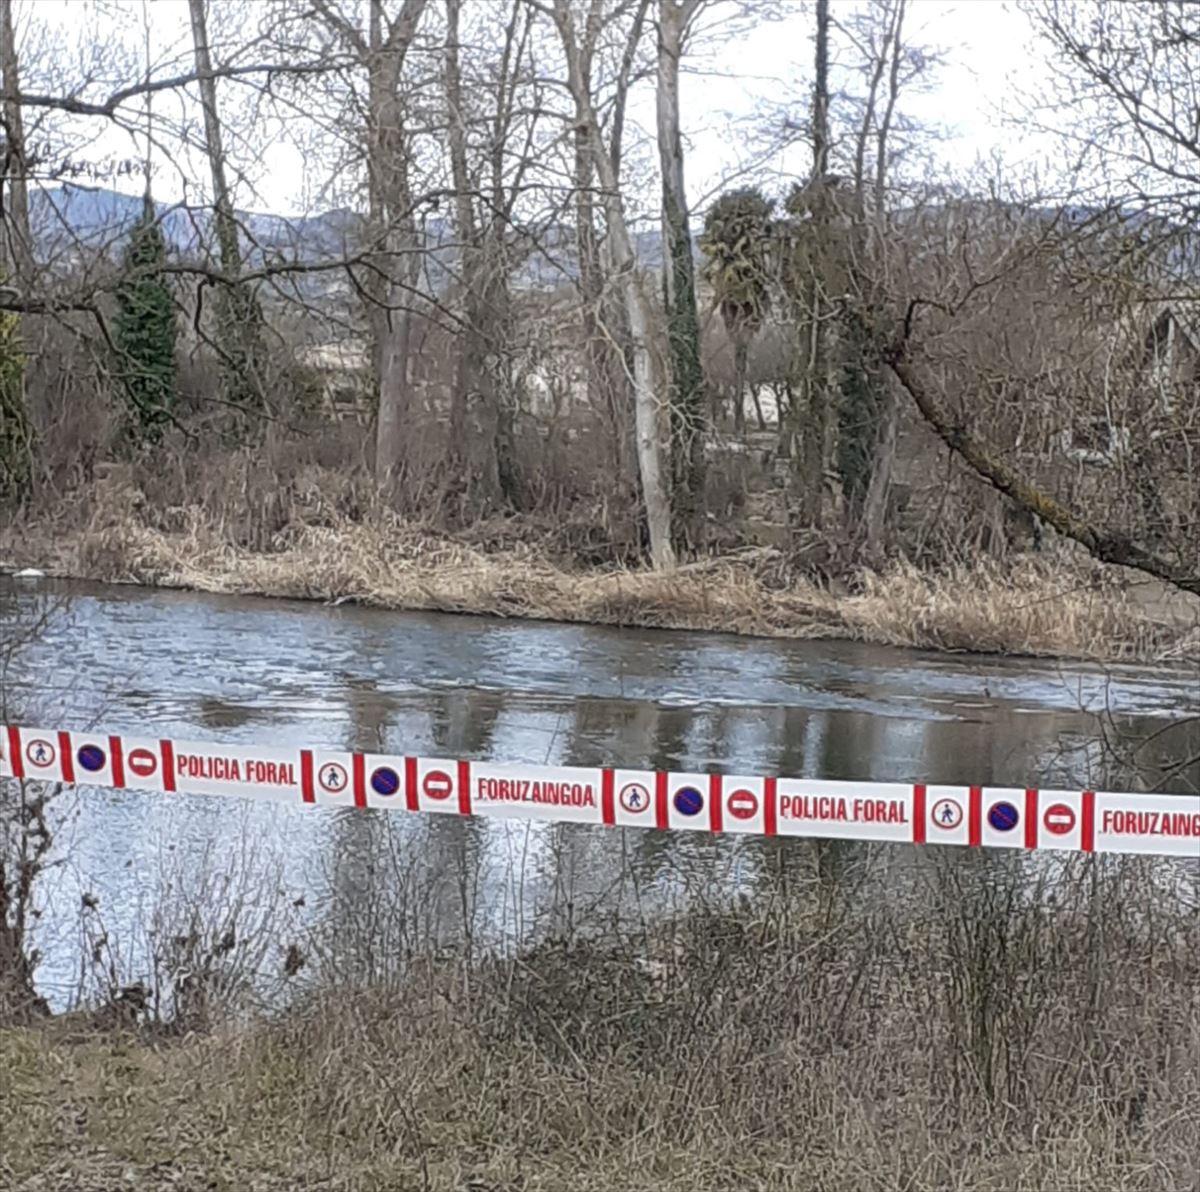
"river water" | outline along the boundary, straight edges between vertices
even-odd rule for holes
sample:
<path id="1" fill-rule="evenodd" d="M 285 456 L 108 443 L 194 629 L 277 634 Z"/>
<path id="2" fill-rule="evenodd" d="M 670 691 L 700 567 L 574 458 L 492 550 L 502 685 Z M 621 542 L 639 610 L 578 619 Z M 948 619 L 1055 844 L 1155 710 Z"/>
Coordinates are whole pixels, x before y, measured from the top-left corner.
<path id="1" fill-rule="evenodd" d="M 307 744 L 503 761 L 775 773 L 801 777 L 1108 789 L 1158 784 L 1185 792 L 1200 788 L 1200 683 L 1192 671 L 927 653 L 840 642 L 783 642 L 704 634 L 513 622 L 261 599 L 46 582 L 0 587 L 0 655 L 4 717 L 49 727 L 87 727 L 235 743 Z M 764 859 L 762 843 L 594 829 L 415 817 L 86 790 L 64 794 L 55 808 L 55 865 L 44 884 L 38 930 L 43 988 L 54 1004 L 67 1004 L 79 987 L 80 930 L 94 943 L 98 922 L 132 971 L 189 898 L 262 901 L 266 886 L 309 919 L 323 916 L 343 936 L 378 926 L 403 902 L 406 945 L 429 944 L 468 930 L 507 940 L 620 905 L 641 910 L 747 887 Z M 881 849 L 879 865 L 903 864 L 912 849 Z M 81 928 L 83 895 L 97 905 Z M 36 635 L 12 651 L 40 618 Z"/>

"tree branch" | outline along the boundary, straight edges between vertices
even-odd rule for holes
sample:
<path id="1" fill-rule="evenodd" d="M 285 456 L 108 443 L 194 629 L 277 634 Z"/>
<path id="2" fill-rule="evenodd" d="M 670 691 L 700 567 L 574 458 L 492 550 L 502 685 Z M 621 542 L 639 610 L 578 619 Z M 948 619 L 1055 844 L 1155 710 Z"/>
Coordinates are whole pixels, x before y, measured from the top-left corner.
<path id="1" fill-rule="evenodd" d="M 1066 537 L 1080 544 L 1098 561 L 1132 568 L 1161 580 L 1183 591 L 1200 596 L 1200 575 L 1187 574 L 1143 547 L 1126 534 L 1092 525 L 1052 497 L 1036 488 L 1008 465 L 991 454 L 987 447 L 951 418 L 916 374 L 901 342 L 884 353 L 884 362 L 913 400 L 923 418 L 940 439 L 979 476 L 1005 495 Z"/>
<path id="2" fill-rule="evenodd" d="M 258 75 L 313 74 L 328 72 L 336 69 L 336 64 L 328 60 L 316 63 L 283 64 L 263 64 L 225 67 L 208 72 L 194 71 L 166 78 L 141 82 L 115 91 L 104 102 L 91 102 L 71 96 L 59 96 L 25 93 L 0 95 L 3 102 L 14 101 L 22 106 L 52 109 L 76 115 L 114 117 L 118 108 L 133 99 L 164 91 L 178 89 L 203 80 L 239 78 Z"/>

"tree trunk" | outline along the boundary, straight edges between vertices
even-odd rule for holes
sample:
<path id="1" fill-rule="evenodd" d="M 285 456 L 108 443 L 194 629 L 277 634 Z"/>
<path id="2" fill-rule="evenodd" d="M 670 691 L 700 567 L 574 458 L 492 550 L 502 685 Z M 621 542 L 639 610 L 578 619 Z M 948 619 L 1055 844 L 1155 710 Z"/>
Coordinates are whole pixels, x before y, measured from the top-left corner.
<path id="1" fill-rule="evenodd" d="M 449 123 L 448 136 L 455 201 L 456 232 L 460 245 L 465 324 L 457 336 L 451 411 L 451 456 L 462 487 L 461 520 L 468 522 L 491 515 L 502 504 L 496 449 L 498 433 L 497 400 L 494 383 L 486 364 L 490 335 L 491 270 L 495 267 L 483 250 L 476 218 L 467 155 L 466 128 L 462 91 L 459 38 L 462 0 L 446 0 L 447 19 L 445 85 Z"/>
<path id="2" fill-rule="evenodd" d="M 14 97 L 20 93 L 20 75 L 13 20 L 12 0 L 0 0 L 0 72 L 7 97 L 4 104 L 5 134 L 5 164 L 4 177 L 8 185 L 8 201 L 5 212 L 6 254 L 13 274 L 23 287 L 28 286 L 35 270 L 30 218 L 22 106 Z"/>
<path id="3" fill-rule="evenodd" d="M 505 32 L 499 75 L 499 91 L 491 127 L 490 162 L 491 212 L 485 224 L 484 245 L 488 284 L 483 300 L 493 337 L 485 364 L 492 383 L 496 407 L 495 457 L 501 499 L 510 509 L 525 510 L 527 493 L 518 471 L 516 456 L 516 416 L 518 405 L 512 354 L 506 346 L 515 342 L 508 237 L 516 205 L 523 192 L 522 181 L 533 163 L 533 155 L 523 151 L 514 169 L 510 167 L 510 142 L 516 108 L 515 99 L 536 14 L 521 0 L 509 0 L 511 8 Z"/>
<path id="4" fill-rule="evenodd" d="M 802 410 L 801 451 L 793 453 L 793 468 L 799 467 L 799 474 L 793 474 L 799 526 L 817 529 L 821 524 L 825 469 L 829 437 L 828 416 L 831 358 L 832 317 L 829 301 L 832 223 L 828 180 L 829 160 L 829 0 L 816 0 L 816 53 L 812 116 L 813 169 L 811 178 L 812 248 L 806 320 L 808 336 Z"/>
<path id="5" fill-rule="evenodd" d="M 880 385 L 879 371 L 860 312 L 852 310 L 846 320 L 840 374 L 836 460 L 843 498 L 845 527 L 851 539 L 858 539 L 871 480 L 880 429 L 879 393 Z"/>
<path id="6" fill-rule="evenodd" d="M 595 173 L 601 185 L 614 275 L 620 287 L 631 336 L 637 458 L 647 518 L 652 566 L 659 570 L 674 567 L 675 555 L 671 537 L 671 510 L 661 466 L 661 438 L 659 430 L 659 404 L 655 391 L 649 341 L 652 318 L 649 303 L 638 275 L 636 258 L 624 214 L 615 164 L 601 137 L 600 124 L 590 93 L 584 84 L 579 45 L 575 35 L 573 18 L 567 0 L 555 0 L 554 12 L 567 60 L 569 85 L 586 134 Z"/>
<path id="7" fill-rule="evenodd" d="M 20 320 L 16 314 L 0 313 L 0 505 L 17 505 L 28 496 L 32 486 L 33 465 L 32 456 L 33 432 L 26 401 L 24 356 Z M 15 278 L 22 293 L 27 293 L 35 271 L 30 223 L 24 136 L 21 104 L 12 97 L 3 104 L 7 136 L 2 181 L 8 185 L 2 210 L 4 242 L 0 247 L 4 258 L 0 265 L 0 282 L 6 273 Z M 6 95 L 14 97 L 21 91 L 11 0 L 0 0 L 0 75 Z"/>
<path id="8" fill-rule="evenodd" d="M 194 56 L 204 118 L 206 145 L 212 183 L 214 218 L 222 272 L 229 281 L 220 291 L 218 324 L 220 331 L 218 349 L 222 355 L 227 399 L 235 405 L 261 406 L 266 392 L 266 379 L 263 374 L 262 316 L 258 301 L 241 279 L 243 265 L 238 229 L 227 179 L 222 133 L 206 25 L 205 0 L 189 0 Z"/>
<path id="9" fill-rule="evenodd" d="M 981 478 L 1063 536 L 1080 544 L 1097 560 L 1142 571 L 1195 596 L 1200 596 L 1200 576 L 1179 563 L 1161 556 L 1128 533 L 1091 522 L 1027 480 L 958 421 L 939 403 L 930 386 L 924 385 L 907 356 L 908 345 L 904 342 L 886 347 L 883 360 L 912 399 L 922 417 L 943 442 Z"/>
<path id="10" fill-rule="evenodd" d="M 867 102 L 856 146 L 854 224 L 848 270 L 848 287 L 858 308 L 852 314 L 846 354 L 839 434 L 839 460 L 847 526 L 852 533 L 862 526 L 862 542 L 871 559 L 880 558 L 897 440 L 898 406 L 893 385 L 888 385 L 874 361 L 867 322 L 879 305 L 880 280 L 884 275 L 887 218 L 885 207 L 889 136 L 901 86 L 900 69 L 906 0 L 889 0 L 883 11 L 886 23 L 877 57 L 872 65 Z M 867 145 L 872 136 L 876 144 L 870 211 L 868 207 Z M 880 111 L 878 94 L 887 73 L 887 96 Z"/>
<path id="11" fill-rule="evenodd" d="M 682 549 L 701 548 L 705 537 L 704 473 L 705 467 L 705 427 L 704 390 L 692 244 L 685 187 L 683 153 L 680 131 L 679 70 L 684 32 L 699 0 L 659 0 L 656 107 L 658 144 L 663 190 L 663 231 L 666 313 L 669 341 L 671 384 L 670 409 L 675 544 Z"/>
<path id="12" fill-rule="evenodd" d="M 872 564 L 882 557 L 884 535 L 887 527 L 887 514 L 898 440 L 899 406 L 892 384 L 884 386 L 882 424 L 876 445 L 863 514 L 865 550 Z"/>
<path id="13" fill-rule="evenodd" d="M 614 489 L 608 519 L 610 532 L 617 542 L 637 542 L 643 521 L 639 507 L 639 479 L 635 439 L 633 401 L 625 357 L 628 335 L 625 319 L 606 294 L 605 269 L 596 224 L 595 169 L 592 158 L 592 143 L 581 104 L 576 98 L 574 117 L 574 186 L 581 319 L 589 404 L 609 423 L 607 473 L 612 477 Z M 590 95 L 592 58 L 600 30 L 597 24 L 599 9 L 593 6 L 579 53 L 580 90 Z"/>
<path id="14" fill-rule="evenodd" d="M 404 250 L 415 251 L 415 231 L 408 215 L 408 182 L 397 97 L 400 62 L 381 53 L 370 70 L 369 105 L 372 128 L 369 134 L 369 175 L 372 239 L 374 243 L 373 268 L 369 288 L 378 391 L 375 467 L 376 479 L 387 500 L 395 500 L 404 456 L 404 432 L 410 412 L 408 364 L 411 323 L 410 298 L 400 283 Z M 379 0 L 371 0 L 374 18 Z"/>
<path id="15" fill-rule="evenodd" d="M 758 386 L 750 386 L 750 392 L 755 409 L 757 427 L 760 432 L 766 432 L 767 425 L 762 406 L 760 391 Z"/>
<path id="16" fill-rule="evenodd" d="M 370 0 L 366 55 L 368 71 L 368 196 L 372 243 L 372 270 L 368 286 L 378 390 L 375 466 L 376 479 L 387 500 L 396 501 L 404 458 L 404 434 L 410 414 L 409 362 L 412 318 L 410 309 L 417 276 L 419 247 L 413 209 L 400 85 L 404 59 L 428 0 L 405 0 L 401 13 L 390 25 L 385 39 L 383 0 Z"/>
<path id="17" fill-rule="evenodd" d="M 735 434 L 742 438 L 745 430 L 745 413 L 744 400 L 747 383 L 749 346 L 749 339 L 740 334 L 735 340 L 733 347 L 734 362 L 733 407 L 733 423 Z"/>

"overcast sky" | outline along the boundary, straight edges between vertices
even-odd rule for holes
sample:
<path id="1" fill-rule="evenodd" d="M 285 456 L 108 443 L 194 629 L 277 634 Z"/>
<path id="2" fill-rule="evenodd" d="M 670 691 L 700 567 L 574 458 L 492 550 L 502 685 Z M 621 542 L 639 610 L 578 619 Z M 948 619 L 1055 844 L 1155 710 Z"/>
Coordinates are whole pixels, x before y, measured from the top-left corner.
<path id="1" fill-rule="evenodd" d="M 1016 135 L 1003 119 L 1016 111 L 1014 88 L 1036 88 L 1043 70 L 1027 19 L 1008 0 L 909 0 L 908 42 L 942 49 L 944 64 L 936 70 L 932 91 L 906 100 L 909 113 L 926 123 L 944 128 L 947 138 L 935 149 L 939 165 L 961 176 L 977 164 L 999 154 L 1014 169 L 1047 159 L 1051 146 L 1042 139 Z M 713 42 L 691 64 L 682 84 L 682 105 L 688 148 L 688 183 L 694 203 L 701 204 L 757 155 L 744 122 L 767 107 L 786 105 L 803 115 L 812 74 L 811 6 L 799 0 L 776 0 L 781 15 L 735 37 Z M 238 197 L 243 206 L 291 215 L 312 208 L 317 179 L 305 178 L 302 160 L 291 146 L 269 138 L 252 177 L 253 192 L 244 185 Z M 189 55 L 187 0 L 148 0 L 155 58 Z M 29 34 L 31 17 L 54 25 L 68 38 L 87 12 L 86 0 L 24 0 L 18 6 L 19 33 Z M 155 178 L 156 197 L 169 202 L 184 197 L 181 170 L 168 161 L 160 161 Z M 647 84 L 632 103 L 633 133 L 649 137 L 654 127 L 652 90 Z M 139 0 L 126 1 L 123 36 L 132 49 L 141 48 L 143 9 Z M 90 151 L 97 156 L 130 154 L 129 139 L 101 134 Z M 807 153 L 800 148 L 773 161 L 779 174 L 804 173 Z M 853 7 L 852 0 L 832 0 L 835 19 Z M 138 178 L 113 180 L 121 189 L 140 189 Z M 203 178 L 199 160 L 182 168 Z M 221 31 L 213 27 L 209 32 L 215 41 Z M 479 5 L 493 0 L 468 0 Z"/>

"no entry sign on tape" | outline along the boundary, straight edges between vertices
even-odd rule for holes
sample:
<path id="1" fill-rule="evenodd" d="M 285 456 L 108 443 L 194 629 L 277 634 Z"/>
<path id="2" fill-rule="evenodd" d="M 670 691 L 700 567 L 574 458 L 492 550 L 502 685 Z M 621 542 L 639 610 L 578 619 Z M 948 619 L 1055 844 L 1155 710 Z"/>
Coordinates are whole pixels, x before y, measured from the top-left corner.
<path id="1" fill-rule="evenodd" d="M 256 747 L 201 744 L 117 734 L 0 726 L 0 777 L 185 795 L 226 795 L 279 802 L 679 830 L 1005 848 L 1154 854 L 1200 858 L 1200 796 L 841 782 L 687 772 L 655 772 L 620 768 L 530 766 L 351 752 L 324 748 Z"/>

